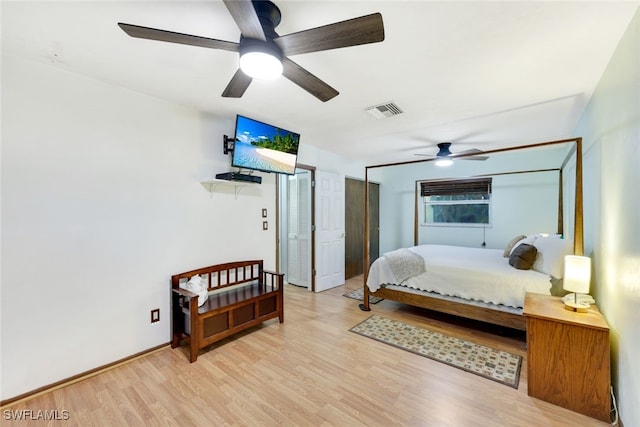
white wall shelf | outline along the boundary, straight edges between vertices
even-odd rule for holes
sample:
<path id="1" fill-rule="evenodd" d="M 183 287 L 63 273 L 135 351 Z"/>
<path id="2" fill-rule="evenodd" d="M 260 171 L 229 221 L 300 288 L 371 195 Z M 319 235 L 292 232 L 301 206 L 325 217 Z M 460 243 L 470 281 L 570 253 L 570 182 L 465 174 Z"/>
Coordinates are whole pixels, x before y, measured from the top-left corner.
<path id="1" fill-rule="evenodd" d="M 212 198 L 214 192 L 226 192 L 233 191 L 236 199 L 241 189 L 252 183 L 235 181 L 216 179 L 207 181 L 201 182 L 201 185 L 209 192 Z"/>

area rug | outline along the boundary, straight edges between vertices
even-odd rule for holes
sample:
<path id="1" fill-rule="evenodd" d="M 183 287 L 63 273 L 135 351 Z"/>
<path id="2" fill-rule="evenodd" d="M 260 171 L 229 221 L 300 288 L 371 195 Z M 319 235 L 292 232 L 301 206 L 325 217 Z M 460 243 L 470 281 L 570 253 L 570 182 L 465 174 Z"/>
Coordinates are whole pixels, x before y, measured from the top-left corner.
<path id="1" fill-rule="evenodd" d="M 352 332 L 449 365 L 517 389 L 523 357 L 509 353 L 411 325 L 395 320 L 374 315 L 350 329 Z"/>
<path id="2" fill-rule="evenodd" d="M 362 288 L 358 288 L 345 294 L 343 296 L 354 299 L 358 300 L 363 301 L 363 292 L 364 292 Z M 383 298 L 381 298 L 373 296 L 369 296 L 369 301 L 371 304 L 375 304 L 383 300 Z"/>

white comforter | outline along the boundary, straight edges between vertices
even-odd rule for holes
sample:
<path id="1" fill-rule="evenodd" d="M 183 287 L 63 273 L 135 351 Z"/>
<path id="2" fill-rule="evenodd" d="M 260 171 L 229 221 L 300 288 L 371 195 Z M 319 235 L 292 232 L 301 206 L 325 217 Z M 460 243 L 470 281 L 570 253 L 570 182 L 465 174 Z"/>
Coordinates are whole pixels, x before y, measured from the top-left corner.
<path id="1" fill-rule="evenodd" d="M 508 258 L 503 257 L 503 250 L 495 249 L 472 248 L 442 245 L 421 245 L 407 249 L 419 255 L 424 259 L 426 271 L 398 283 L 393 271 L 384 255 L 371 264 L 366 284 L 373 293 L 384 284 L 394 284 L 456 297 L 522 308 L 526 291 L 550 295 L 551 283 L 551 276 L 532 270 L 519 270 L 509 265 Z"/>

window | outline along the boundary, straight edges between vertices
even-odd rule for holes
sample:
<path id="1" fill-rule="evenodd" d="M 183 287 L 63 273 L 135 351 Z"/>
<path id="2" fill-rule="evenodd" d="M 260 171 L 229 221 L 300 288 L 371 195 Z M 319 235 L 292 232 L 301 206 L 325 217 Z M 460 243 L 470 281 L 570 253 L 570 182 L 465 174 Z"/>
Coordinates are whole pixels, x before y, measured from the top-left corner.
<path id="1" fill-rule="evenodd" d="M 426 225 L 447 225 L 451 226 L 470 225 L 490 225 L 491 189 L 492 178 L 445 180 L 424 181 L 420 182 L 420 192 L 423 199 L 423 218 L 422 223 Z"/>

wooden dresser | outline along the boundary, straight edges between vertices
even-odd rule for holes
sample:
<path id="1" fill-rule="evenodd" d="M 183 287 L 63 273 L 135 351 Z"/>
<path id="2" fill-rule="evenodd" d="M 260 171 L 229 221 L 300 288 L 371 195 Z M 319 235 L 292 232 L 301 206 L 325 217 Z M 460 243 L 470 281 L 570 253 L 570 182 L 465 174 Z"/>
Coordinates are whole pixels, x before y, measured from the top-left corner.
<path id="1" fill-rule="evenodd" d="M 527 323 L 527 337 L 528 395 L 532 396 L 609 423 L 611 419 L 610 374 L 610 351 L 609 328 L 605 318 L 593 304 L 586 314 L 566 310 L 560 298 L 539 294 L 527 293 L 525 298 L 524 313 Z"/>

